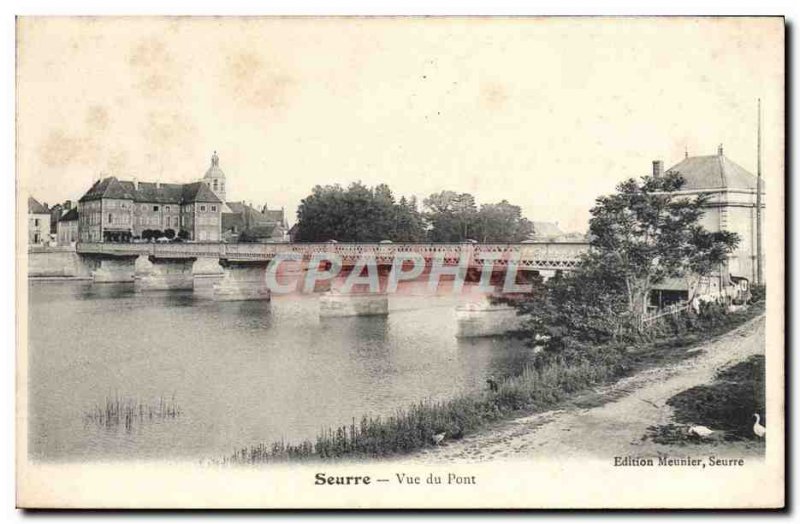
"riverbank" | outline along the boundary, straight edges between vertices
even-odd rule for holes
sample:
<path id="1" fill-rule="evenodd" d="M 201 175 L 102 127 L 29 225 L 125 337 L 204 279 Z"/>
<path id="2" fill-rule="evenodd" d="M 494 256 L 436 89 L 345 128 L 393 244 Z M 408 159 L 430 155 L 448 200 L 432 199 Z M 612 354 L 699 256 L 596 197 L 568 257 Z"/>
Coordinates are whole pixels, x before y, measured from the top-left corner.
<path id="1" fill-rule="evenodd" d="M 520 374 L 501 381 L 496 390 L 464 395 L 446 402 L 424 402 L 385 418 L 362 417 L 348 425 L 329 429 L 321 433 L 316 440 L 291 444 L 283 442 L 259 444 L 237 450 L 220 462 L 235 464 L 253 464 L 291 460 L 386 458 L 426 450 L 440 450 L 471 436 L 500 427 L 509 421 L 534 415 L 540 418 L 581 398 L 585 405 L 601 405 L 618 395 L 625 393 L 625 378 L 634 385 L 639 375 L 646 376 L 645 371 L 664 372 L 693 357 L 699 350 L 693 347 L 703 341 L 709 341 L 763 314 L 763 305 L 757 304 L 745 310 L 714 318 L 708 322 L 695 324 L 691 330 L 676 337 L 652 341 L 627 350 L 622 359 L 610 358 L 606 361 L 571 365 L 553 363 L 539 368 L 527 367 Z M 613 383 L 621 388 L 607 393 L 602 389 Z"/>
<path id="2" fill-rule="evenodd" d="M 660 455 L 673 456 L 679 454 L 729 456 L 748 459 L 758 459 L 764 455 L 765 442 L 752 438 L 713 438 L 727 430 L 747 431 L 752 425 L 750 405 L 739 407 L 738 411 L 744 411 L 747 419 L 734 428 L 720 426 L 717 419 L 675 408 L 676 401 L 691 392 L 715 383 L 752 358 L 763 355 L 765 342 L 765 321 L 762 313 L 727 333 L 683 350 L 689 357 L 664 367 L 652 368 L 591 393 L 581 394 L 558 408 L 508 421 L 460 440 L 423 450 L 409 457 L 404 457 L 402 462 L 437 463 L 563 457 L 580 457 L 612 460 L 616 456 L 655 457 Z M 690 424 L 708 425 L 715 433 L 714 437 L 665 440 L 653 434 L 656 428 L 683 426 Z"/>

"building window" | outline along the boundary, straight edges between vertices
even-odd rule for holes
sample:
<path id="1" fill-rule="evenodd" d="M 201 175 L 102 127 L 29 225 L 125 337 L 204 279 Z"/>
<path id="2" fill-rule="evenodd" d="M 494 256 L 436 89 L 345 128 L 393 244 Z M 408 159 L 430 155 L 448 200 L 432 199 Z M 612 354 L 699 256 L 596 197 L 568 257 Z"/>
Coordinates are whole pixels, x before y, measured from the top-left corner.
<path id="1" fill-rule="evenodd" d="M 108 222 L 109 224 L 112 223 L 112 215 L 110 212 L 108 215 Z"/>
<path id="2" fill-rule="evenodd" d="M 215 212 L 217 210 L 216 206 L 212 205 L 211 207 L 211 211 Z"/>
<path id="3" fill-rule="evenodd" d="M 218 190 L 218 182 L 215 178 L 215 180 L 213 180 L 213 190 L 216 191 Z"/>
<path id="4" fill-rule="evenodd" d="M 37 227 L 39 226 L 39 219 L 34 219 L 34 226 Z"/>
<path id="5" fill-rule="evenodd" d="M 153 206 L 153 211 L 159 211 L 159 206 L 155 205 L 157 206 Z"/>
<path id="6" fill-rule="evenodd" d="M 206 210 L 206 206 L 205 205 L 201 205 L 200 207 L 200 211 L 204 211 Z"/>

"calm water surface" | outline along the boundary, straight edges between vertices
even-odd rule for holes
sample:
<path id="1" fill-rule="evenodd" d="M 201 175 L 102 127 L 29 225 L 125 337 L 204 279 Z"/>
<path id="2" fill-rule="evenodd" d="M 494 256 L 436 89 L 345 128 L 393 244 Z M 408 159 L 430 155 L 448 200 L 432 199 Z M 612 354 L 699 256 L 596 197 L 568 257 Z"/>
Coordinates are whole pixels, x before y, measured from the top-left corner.
<path id="1" fill-rule="evenodd" d="M 211 281 L 198 280 L 196 291 L 135 293 L 132 284 L 94 284 L 87 282 L 30 282 L 29 287 L 30 312 L 29 341 L 29 447 L 32 458 L 41 460 L 182 459 L 220 458 L 237 448 L 263 441 L 313 439 L 321 428 L 347 423 L 363 414 L 385 415 L 422 399 L 446 399 L 461 392 L 485 387 L 485 377 L 515 372 L 530 355 L 520 342 L 503 339 L 457 340 L 453 297 L 392 296 L 388 318 L 375 317 L 319 319 L 317 296 L 299 298 L 277 297 L 270 302 L 216 302 L 209 299 Z M 136 425 L 132 429 L 100 427 L 87 421 L 85 416 L 109 397 L 135 398 L 150 404 L 173 394 L 183 413 L 177 419 Z"/>

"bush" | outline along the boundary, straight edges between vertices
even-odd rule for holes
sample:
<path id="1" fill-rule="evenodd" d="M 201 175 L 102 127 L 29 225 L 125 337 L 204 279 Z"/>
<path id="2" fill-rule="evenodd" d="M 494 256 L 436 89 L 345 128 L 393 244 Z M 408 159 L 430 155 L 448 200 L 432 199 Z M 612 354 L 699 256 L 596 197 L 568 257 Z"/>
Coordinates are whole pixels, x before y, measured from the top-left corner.
<path id="1" fill-rule="evenodd" d="M 766 298 L 766 286 L 762 284 L 760 285 L 753 285 L 750 290 L 751 294 L 751 303 L 758 303 L 763 302 Z"/>

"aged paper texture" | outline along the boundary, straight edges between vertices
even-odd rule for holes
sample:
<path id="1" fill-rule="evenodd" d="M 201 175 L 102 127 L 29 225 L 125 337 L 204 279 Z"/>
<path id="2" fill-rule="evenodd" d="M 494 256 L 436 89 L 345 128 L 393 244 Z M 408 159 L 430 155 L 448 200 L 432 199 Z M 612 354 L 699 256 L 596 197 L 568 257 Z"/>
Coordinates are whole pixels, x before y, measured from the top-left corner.
<path id="1" fill-rule="evenodd" d="M 779 17 L 560 18 L 20 17 L 17 21 L 17 505 L 26 508 L 778 508 L 784 505 L 784 20 Z"/>

